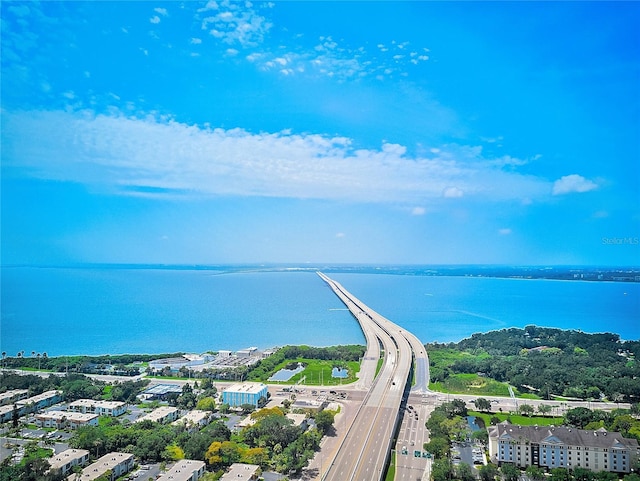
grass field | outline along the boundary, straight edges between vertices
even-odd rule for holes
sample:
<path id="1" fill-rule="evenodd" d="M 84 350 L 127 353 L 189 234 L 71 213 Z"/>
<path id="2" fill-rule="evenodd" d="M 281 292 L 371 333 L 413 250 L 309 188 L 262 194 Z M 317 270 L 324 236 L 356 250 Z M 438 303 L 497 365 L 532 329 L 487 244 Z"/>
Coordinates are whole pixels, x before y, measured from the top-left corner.
<path id="1" fill-rule="evenodd" d="M 348 371 L 348 377 L 343 379 L 332 378 L 332 370 L 336 365 L 336 361 L 326 360 L 319 360 L 300 358 L 287 360 L 279 365 L 274 369 L 274 373 L 283 368 L 289 364 L 299 362 L 305 364 L 305 369 L 299 373 L 293 376 L 290 380 L 281 382 L 268 381 L 285 385 L 295 384 L 304 378 L 302 385 L 318 386 L 322 385 L 327 386 L 336 386 L 342 384 L 348 384 L 356 381 L 360 366 L 358 361 L 351 361 L 346 363 Z"/>
<path id="2" fill-rule="evenodd" d="M 459 394 L 468 394 L 482 396 L 503 396 L 507 397 L 510 395 L 507 383 L 501 383 L 494 380 L 480 376 L 476 374 L 455 374 L 450 376 L 443 382 L 430 383 L 430 389 L 444 393 Z"/>
<path id="3" fill-rule="evenodd" d="M 482 413 L 474 411 L 469 411 L 469 415 L 483 419 L 485 426 L 490 426 L 490 419 L 494 416 L 498 418 L 501 422 L 508 419 L 513 424 L 529 426 L 533 425 L 546 426 L 554 425 L 556 426 L 561 425 L 563 421 L 563 417 L 552 417 L 532 416 L 532 417 L 517 415 L 510 415 L 506 413 Z"/>

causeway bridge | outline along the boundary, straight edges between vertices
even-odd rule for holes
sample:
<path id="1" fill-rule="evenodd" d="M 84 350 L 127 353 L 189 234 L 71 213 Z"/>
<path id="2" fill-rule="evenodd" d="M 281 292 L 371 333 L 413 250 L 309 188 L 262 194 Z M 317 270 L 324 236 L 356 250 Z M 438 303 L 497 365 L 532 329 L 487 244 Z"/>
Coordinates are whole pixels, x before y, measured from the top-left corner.
<path id="1" fill-rule="evenodd" d="M 320 479 L 324 481 L 381 481 L 384 476 L 394 437 L 400 418 L 400 408 L 411 392 L 422 394 L 428 393 L 429 363 L 426 350 L 418 338 L 374 311 L 346 290 L 340 284 L 318 271 L 319 276 L 325 281 L 358 321 L 367 341 L 367 349 L 361 367 L 359 384 L 368 391 L 334 458 Z M 377 375 L 376 371 L 382 355 L 383 363 Z M 410 376 L 413 369 L 414 385 L 410 386 Z"/>

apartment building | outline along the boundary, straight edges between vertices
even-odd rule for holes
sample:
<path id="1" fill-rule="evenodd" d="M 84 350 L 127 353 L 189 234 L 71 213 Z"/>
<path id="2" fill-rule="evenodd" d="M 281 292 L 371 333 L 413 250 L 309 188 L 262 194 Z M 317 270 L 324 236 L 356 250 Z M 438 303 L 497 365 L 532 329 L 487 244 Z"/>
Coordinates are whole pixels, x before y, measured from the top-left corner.
<path id="1" fill-rule="evenodd" d="M 127 453 L 113 452 L 105 455 L 83 469 L 79 477 L 75 473 L 68 476 L 66 481 L 93 481 L 103 475 L 108 475 L 109 481 L 113 481 L 132 470 L 134 466 L 134 455 Z"/>
<path id="2" fill-rule="evenodd" d="M 261 397 L 267 398 L 267 385 L 260 383 L 246 382 L 233 385 L 226 389 L 222 394 L 222 401 L 230 406 L 240 406 L 244 404 L 252 404 L 256 407 L 258 407 L 258 402 Z"/>
<path id="3" fill-rule="evenodd" d="M 174 421 L 178 418 L 178 414 L 179 412 L 177 408 L 168 406 L 162 406 L 143 416 L 135 420 L 135 422 L 141 422 L 147 420 L 155 422 L 166 423 Z"/>
<path id="4" fill-rule="evenodd" d="M 177 462 L 170 470 L 163 474 L 158 479 L 158 481 L 197 481 L 206 473 L 205 464 L 203 461 L 183 459 Z"/>
<path id="5" fill-rule="evenodd" d="M 97 414 L 99 416 L 111 416 L 116 417 L 125 413 L 127 407 L 126 403 L 118 401 L 105 401 L 86 399 L 80 399 L 71 403 L 67 407 L 68 411 L 83 413 Z"/>
<path id="6" fill-rule="evenodd" d="M 74 466 L 82 466 L 89 461 L 89 451 L 80 449 L 68 449 L 48 459 L 50 466 L 50 471 L 59 471 L 64 475 L 68 473 Z"/>
<path id="7" fill-rule="evenodd" d="M 501 423 L 489 429 L 489 446 L 490 460 L 496 464 L 511 463 L 522 468 L 533 465 L 548 469 L 557 468 L 584 468 L 593 471 L 607 471 L 617 473 L 629 473 L 640 455 L 637 439 L 624 438 L 619 432 L 608 432 L 603 429 L 595 430 L 583 430 L 562 426 L 557 427 L 539 426 L 524 426 Z"/>

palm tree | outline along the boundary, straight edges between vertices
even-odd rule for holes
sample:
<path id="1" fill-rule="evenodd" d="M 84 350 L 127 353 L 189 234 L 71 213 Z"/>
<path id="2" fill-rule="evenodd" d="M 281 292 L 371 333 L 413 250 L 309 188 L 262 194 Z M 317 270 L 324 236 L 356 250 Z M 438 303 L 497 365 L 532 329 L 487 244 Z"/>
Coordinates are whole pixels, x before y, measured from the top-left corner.
<path id="1" fill-rule="evenodd" d="M 37 353 L 36 356 L 38 360 L 38 370 L 40 370 L 41 365 L 40 363 L 41 353 Z"/>
<path id="2" fill-rule="evenodd" d="M 2 353 L 2 357 L 3 365 L 4 367 L 4 362 L 6 358 L 7 353 L 5 352 L 7 351 L 3 351 Z"/>

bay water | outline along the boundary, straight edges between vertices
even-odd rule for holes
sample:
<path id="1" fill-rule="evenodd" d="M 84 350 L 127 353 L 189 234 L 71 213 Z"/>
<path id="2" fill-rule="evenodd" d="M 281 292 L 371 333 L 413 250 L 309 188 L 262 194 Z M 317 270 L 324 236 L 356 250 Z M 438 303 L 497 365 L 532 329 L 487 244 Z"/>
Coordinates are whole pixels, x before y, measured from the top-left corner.
<path id="1" fill-rule="evenodd" d="M 200 352 L 223 349 L 236 350 L 252 346 L 263 348 L 293 344 L 321 346 L 365 343 L 357 323 L 334 294 L 311 269 L 278 270 L 138 268 L 86 267 L 78 268 L 2 267 L 0 349 L 12 357 L 23 349 L 28 356 L 33 351 L 53 356 L 78 354 Z M 455 342 L 474 333 L 531 324 L 592 332 L 613 332 L 625 339 L 640 339 L 640 283 L 502 279 L 492 278 L 411 276 L 367 273 L 329 273 L 331 277 L 376 311 L 415 334 L 424 342 Z"/>

